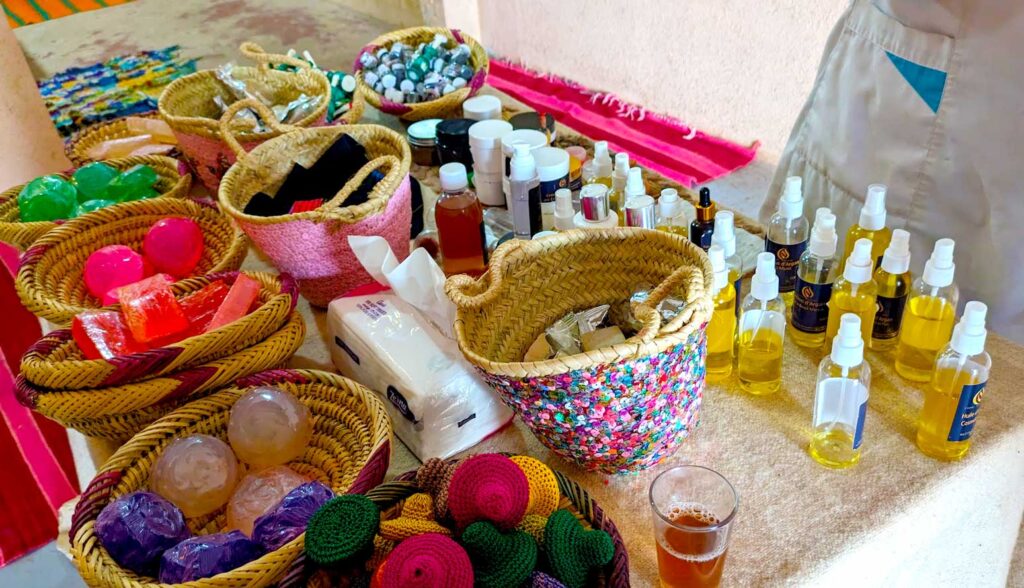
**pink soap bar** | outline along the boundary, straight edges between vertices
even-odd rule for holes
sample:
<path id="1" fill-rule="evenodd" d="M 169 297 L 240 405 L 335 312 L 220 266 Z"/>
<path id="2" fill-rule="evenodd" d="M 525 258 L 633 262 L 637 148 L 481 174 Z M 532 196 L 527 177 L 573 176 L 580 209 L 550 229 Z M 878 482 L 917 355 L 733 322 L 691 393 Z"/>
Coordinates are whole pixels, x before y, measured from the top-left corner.
<path id="1" fill-rule="evenodd" d="M 191 219 L 178 217 L 163 218 L 152 225 L 144 238 L 143 249 L 147 261 L 151 263 L 155 271 L 167 273 L 180 278 L 189 276 L 201 259 L 203 251 L 203 234 L 197 223 Z"/>
<path id="2" fill-rule="evenodd" d="M 115 311 L 86 311 L 75 316 L 72 322 L 72 334 L 73 338 L 87 359 L 110 358 L 120 355 L 126 355 L 138 352 L 144 351 L 148 348 L 135 340 L 119 312 Z"/>
<path id="3" fill-rule="evenodd" d="M 146 343 L 181 332 L 188 328 L 189 323 L 169 286 L 170 283 L 164 275 L 159 274 L 123 287 L 118 290 L 118 297 L 125 320 L 134 338 L 138 341 Z"/>
<path id="4" fill-rule="evenodd" d="M 142 256 L 127 246 L 121 245 L 112 245 L 101 248 L 94 252 L 87 258 L 83 271 L 83 276 L 87 290 L 96 298 L 102 299 L 106 293 L 119 287 L 139 281 L 145 276 L 145 264 Z"/>
<path id="5" fill-rule="evenodd" d="M 206 329 L 207 332 L 229 324 L 246 315 L 257 297 L 260 289 L 259 282 L 243 274 L 239 274 L 229 291 L 223 302 L 214 315 Z"/>

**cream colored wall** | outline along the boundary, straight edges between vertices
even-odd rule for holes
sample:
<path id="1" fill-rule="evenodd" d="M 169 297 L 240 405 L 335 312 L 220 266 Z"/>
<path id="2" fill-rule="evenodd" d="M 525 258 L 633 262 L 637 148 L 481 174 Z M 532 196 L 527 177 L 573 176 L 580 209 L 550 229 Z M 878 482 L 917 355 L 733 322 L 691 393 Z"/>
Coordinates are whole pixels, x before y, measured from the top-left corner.
<path id="1" fill-rule="evenodd" d="M 812 85 L 826 37 L 849 0 L 424 0 L 425 16 L 429 5 L 449 23 L 472 33 L 475 27 L 490 52 L 521 61 L 533 69 L 560 74 L 593 88 L 614 92 L 624 99 L 676 117 L 703 130 L 743 143 L 761 140 L 763 156 L 769 159 L 783 149 L 792 125 Z"/>

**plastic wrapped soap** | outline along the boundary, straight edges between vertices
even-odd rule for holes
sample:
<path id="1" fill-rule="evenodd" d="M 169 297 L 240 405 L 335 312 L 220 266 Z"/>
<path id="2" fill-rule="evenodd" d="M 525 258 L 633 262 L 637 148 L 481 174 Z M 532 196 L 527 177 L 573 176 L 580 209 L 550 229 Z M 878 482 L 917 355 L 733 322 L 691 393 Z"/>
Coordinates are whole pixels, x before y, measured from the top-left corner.
<path id="1" fill-rule="evenodd" d="M 278 549 L 291 541 L 304 532 L 311 516 L 322 506 L 334 497 L 334 493 L 324 484 L 318 481 L 313 481 L 302 485 L 292 490 L 282 499 L 278 505 L 263 515 L 256 519 L 251 538 L 268 551 Z"/>
<path id="2" fill-rule="evenodd" d="M 210 577 L 232 570 L 260 557 L 264 552 L 262 548 L 239 531 L 228 532 L 190 538 L 165 551 L 161 559 L 159 579 L 161 583 L 172 584 L 182 583 Z"/>
<path id="3" fill-rule="evenodd" d="M 138 491 L 123 496 L 108 504 L 100 513 L 96 520 L 95 531 L 100 543 L 120 566 L 143 575 L 155 575 L 159 566 L 161 555 L 168 549 L 180 543 L 191 535 L 186 525 L 182 512 L 169 501 L 152 492 Z"/>

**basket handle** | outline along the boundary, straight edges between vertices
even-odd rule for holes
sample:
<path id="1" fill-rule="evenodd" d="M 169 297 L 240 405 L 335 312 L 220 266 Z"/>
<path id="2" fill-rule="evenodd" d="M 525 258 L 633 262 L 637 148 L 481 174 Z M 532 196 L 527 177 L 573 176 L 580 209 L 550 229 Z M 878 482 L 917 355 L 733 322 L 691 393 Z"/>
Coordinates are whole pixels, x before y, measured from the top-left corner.
<path id="1" fill-rule="evenodd" d="M 704 277 L 699 268 L 690 265 L 686 265 L 678 268 L 651 292 L 645 301 L 632 304 L 633 313 L 645 326 L 636 334 L 642 341 L 650 341 L 659 336 L 675 333 L 691 320 L 695 312 L 706 305 L 704 293 Z M 673 292 L 685 286 L 686 305 L 668 323 L 662 324 L 661 314 L 657 310 L 658 305 Z"/>
<path id="2" fill-rule="evenodd" d="M 500 269 L 506 265 L 502 262 L 508 256 L 513 255 L 534 242 L 521 239 L 513 239 L 500 245 L 492 256 L 488 264 L 488 269 L 479 279 L 460 274 L 448 278 L 445 284 L 445 290 L 447 295 L 457 308 L 472 309 L 477 309 L 489 303 L 496 298 L 504 279 Z"/>
<path id="3" fill-rule="evenodd" d="M 285 54 L 278 54 L 266 52 L 261 46 L 253 42 L 249 41 L 241 44 L 239 50 L 244 56 L 255 62 L 265 69 L 271 69 L 274 64 L 284 64 L 296 67 L 299 71 L 312 69 L 311 65 L 305 61 L 290 56 Z"/>
<path id="4" fill-rule="evenodd" d="M 293 126 L 281 124 L 272 110 L 260 101 L 251 98 L 247 98 L 233 103 L 225 110 L 218 123 L 218 128 L 223 139 L 235 154 L 238 159 L 242 159 L 247 153 L 238 140 L 231 128 L 232 121 L 238 112 L 245 108 L 252 108 L 262 120 L 274 131 L 282 134 L 295 130 Z"/>
<path id="5" fill-rule="evenodd" d="M 328 216 L 340 216 L 347 219 L 349 215 L 344 213 L 336 214 L 342 208 L 342 204 L 351 196 L 366 178 L 374 171 L 383 167 L 387 170 L 396 169 L 401 165 L 401 161 L 394 155 L 384 155 L 373 159 L 358 170 L 331 199 L 320 206 Z"/>

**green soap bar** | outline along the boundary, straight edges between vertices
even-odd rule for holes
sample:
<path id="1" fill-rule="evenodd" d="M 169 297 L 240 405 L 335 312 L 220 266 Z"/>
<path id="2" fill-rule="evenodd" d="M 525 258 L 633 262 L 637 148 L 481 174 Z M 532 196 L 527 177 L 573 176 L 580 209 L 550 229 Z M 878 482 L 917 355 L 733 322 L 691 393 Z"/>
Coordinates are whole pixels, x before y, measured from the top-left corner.
<path id="1" fill-rule="evenodd" d="M 75 218 L 91 212 L 116 204 L 115 201 L 103 199 L 93 199 L 81 203 L 78 206 L 75 213 Z"/>
<path id="2" fill-rule="evenodd" d="M 77 191 L 71 183 L 57 175 L 46 175 L 31 181 L 19 192 L 18 201 L 20 219 L 25 222 L 50 221 L 69 218 L 74 212 L 77 201 Z"/>
<path id="3" fill-rule="evenodd" d="M 108 189 L 108 198 L 120 202 L 138 199 L 144 194 L 151 190 L 158 178 L 156 173 L 151 167 L 144 165 L 136 165 L 126 170 L 109 182 Z"/>
<path id="4" fill-rule="evenodd" d="M 81 203 L 92 200 L 105 199 L 107 188 L 111 181 L 120 174 L 118 170 L 102 162 L 95 162 L 82 167 L 74 172 L 72 180 L 79 193 L 78 198 Z"/>

